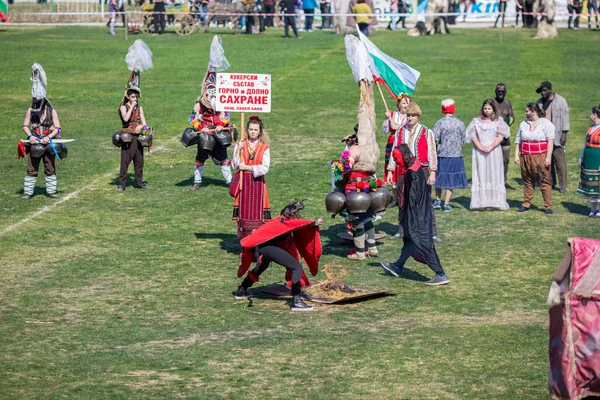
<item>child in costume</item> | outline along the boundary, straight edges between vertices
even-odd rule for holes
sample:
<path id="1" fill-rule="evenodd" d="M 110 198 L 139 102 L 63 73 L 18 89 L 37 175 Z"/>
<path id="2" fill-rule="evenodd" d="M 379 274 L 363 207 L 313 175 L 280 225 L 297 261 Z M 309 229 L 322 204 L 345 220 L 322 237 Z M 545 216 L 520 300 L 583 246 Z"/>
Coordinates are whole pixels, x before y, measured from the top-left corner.
<path id="1" fill-rule="evenodd" d="M 152 53 L 144 42 L 138 39 L 130 47 L 125 60 L 131 73 L 131 75 L 126 87 L 125 95 L 119 107 L 118 112 L 122 123 L 121 134 L 126 134 L 131 135 L 131 141 L 121 143 L 121 156 L 118 192 L 125 192 L 127 181 L 127 171 L 130 164 L 133 160 L 135 181 L 134 187 L 140 189 L 150 189 L 147 183 L 143 181 L 143 172 L 144 162 L 143 149 L 142 145 L 139 141 L 140 134 L 152 134 L 152 130 L 147 126 L 142 107 L 137 103 L 141 95 L 140 82 L 140 73 L 146 69 L 153 68 L 152 59 Z"/>
<path id="2" fill-rule="evenodd" d="M 52 139 L 60 135 L 61 131 L 60 122 L 56 111 L 46 97 L 46 73 L 40 64 L 33 63 L 31 78 L 32 84 L 32 103 L 26 114 L 23 124 L 23 129 L 29 142 L 28 170 L 24 180 L 24 192 L 23 199 L 28 200 L 33 197 L 34 189 L 38 174 L 40 161 L 43 161 L 47 196 L 53 198 L 57 198 L 57 182 L 55 166 L 56 152 Z M 51 146 L 54 151 L 43 151 L 41 155 L 30 147 L 38 144 Z M 19 156 L 25 156 L 25 147 L 21 141 L 19 147 Z"/>

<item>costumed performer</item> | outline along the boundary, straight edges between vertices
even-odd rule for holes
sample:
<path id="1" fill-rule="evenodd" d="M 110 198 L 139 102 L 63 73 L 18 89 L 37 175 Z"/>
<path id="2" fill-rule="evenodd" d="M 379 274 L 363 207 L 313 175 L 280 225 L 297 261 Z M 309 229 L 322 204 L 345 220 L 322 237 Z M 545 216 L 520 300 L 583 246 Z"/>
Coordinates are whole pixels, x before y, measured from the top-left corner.
<path id="1" fill-rule="evenodd" d="M 140 73 L 148 69 L 153 68 L 152 57 L 152 53 L 148 47 L 142 40 L 137 39 L 130 47 L 126 56 L 125 61 L 131 74 L 126 86 L 125 94 L 118 109 L 118 113 L 122 123 L 121 134 L 130 134 L 132 137 L 131 142 L 123 142 L 121 146 L 121 157 L 118 192 L 125 191 L 127 183 L 127 173 L 129 165 L 133 160 L 135 181 L 134 187 L 138 189 L 150 189 L 147 183 L 143 181 L 143 176 L 144 160 L 142 144 L 138 140 L 140 135 L 152 134 L 152 129 L 147 126 L 143 110 L 138 101 L 141 96 L 140 81 Z"/>
<path id="2" fill-rule="evenodd" d="M 437 156 L 435 140 L 435 136 L 431 130 L 419 122 L 422 111 L 417 103 L 411 102 L 407 107 L 406 111 L 407 117 L 407 122 L 399 131 L 397 144 L 404 143 L 408 145 L 410 150 L 418 159 L 424 171 L 427 178 L 427 183 L 430 187 L 436 184 L 437 162 Z M 395 160 L 391 157 L 387 169 L 386 182 L 391 183 L 396 169 Z M 435 213 L 432 212 L 432 233 L 434 242 L 442 242 L 438 237 Z M 399 229 L 403 226 L 400 224 Z"/>
<path id="3" fill-rule="evenodd" d="M 597 211 L 597 207 L 600 197 L 600 105 L 592 108 L 589 117 L 593 125 L 589 127 L 586 134 L 583 148 L 580 156 L 579 165 L 581 170 L 580 175 L 580 181 L 576 192 L 582 195 L 590 201 L 591 207 L 589 217 L 593 217 L 600 218 L 600 211 Z"/>
<path id="4" fill-rule="evenodd" d="M 267 222 L 244 238 L 241 243 L 243 249 L 241 262 L 238 271 L 238 278 L 244 276 L 255 259 L 257 265 L 249 272 L 235 292 L 235 298 L 239 300 L 250 297 L 248 290 L 254 283 L 259 281 L 260 275 L 274 262 L 286 267 L 286 280 L 291 288 L 292 299 L 291 306 L 291 311 L 312 311 L 312 307 L 303 302 L 303 298 L 310 299 L 308 295 L 302 291 L 302 287 L 310 284 L 299 261 L 299 254 L 303 259 L 313 276 L 318 272 L 318 264 L 322 249 L 320 240 L 319 227 L 323 221 L 323 216 L 316 220 L 302 220 L 299 211 L 305 207 L 302 201 L 295 200 L 282 210 L 279 217 Z"/>
<path id="5" fill-rule="evenodd" d="M 267 220 L 271 219 L 271 215 L 267 188 L 264 177 L 268 173 L 270 166 L 270 160 L 269 137 L 260 118 L 256 116 L 251 116 L 246 124 L 242 139 L 235 147 L 233 155 L 232 165 L 237 174 L 230 188 L 230 193 L 234 197 L 233 220 L 237 221 L 238 235 L 241 239 L 248 236 L 251 232 L 259 227 Z"/>
<path id="6" fill-rule="evenodd" d="M 201 96 L 197 99 L 190 117 L 189 122 L 193 129 L 207 135 L 211 135 L 216 140 L 210 140 L 212 149 L 205 145 L 202 139 L 199 143 L 193 171 L 194 183 L 190 190 L 194 191 L 199 189 L 202 181 L 205 161 L 210 157 L 216 165 L 220 165 L 221 173 L 227 186 L 231 183 L 232 177 L 230 162 L 227 153 L 227 148 L 231 143 L 232 126 L 230 124 L 229 114 L 225 112 L 219 112 L 215 109 L 216 105 L 216 73 L 228 70 L 230 65 L 225 56 L 220 37 L 215 35 L 211 43 L 208 69 L 203 82 Z M 221 133 L 227 136 L 228 140 L 221 140 Z"/>
<path id="7" fill-rule="evenodd" d="M 440 208 L 445 212 L 452 212 L 452 207 L 449 203 L 454 190 L 468 188 L 468 183 L 462 156 L 462 146 L 465 140 L 465 125 L 459 118 L 455 117 L 456 107 L 455 103 L 453 99 L 444 99 L 441 103 L 443 117 L 437 121 L 432 130 L 437 143 L 438 171 L 436 178 L 435 191 L 436 199 L 433 203 L 433 209 Z M 442 190 L 446 190 L 446 192 L 443 205 L 441 198 Z"/>
<path id="8" fill-rule="evenodd" d="M 411 97 L 405 93 L 400 93 L 397 97 L 397 103 L 396 103 L 398 110 L 393 112 L 387 111 L 385 112 L 386 118 L 382 125 L 382 132 L 388 135 L 386 146 L 385 145 L 384 171 L 387 171 L 392 149 L 398 144 L 398 138 L 400 130 L 407 122 L 406 110 L 411 101 Z M 397 180 L 395 176 L 392 176 L 392 195 L 393 193 L 395 203 L 398 204 L 398 199 Z M 401 237 L 398 233 L 397 236 Z"/>
<path id="9" fill-rule="evenodd" d="M 45 72 L 40 64 L 34 62 L 30 79 L 32 83 L 32 102 L 26 113 L 23 125 L 23 130 L 30 144 L 34 145 L 39 143 L 52 146 L 53 152 L 44 151 L 42 155 L 38 157 L 34 156 L 33 152 L 29 151 L 27 174 L 24 179 L 24 191 L 23 200 L 29 200 L 33 195 L 38 173 L 40 161 L 43 161 L 47 196 L 51 198 L 57 198 L 57 183 L 55 163 L 56 153 L 52 139 L 60 135 L 61 129 L 58 114 L 46 97 L 46 89 L 47 81 Z M 19 157 L 25 155 L 25 149 L 22 141 L 19 145 Z"/>
<path id="10" fill-rule="evenodd" d="M 432 219 L 433 211 L 431 205 L 430 185 L 418 157 L 413 156 L 407 144 L 401 144 L 392 151 L 392 158 L 395 162 L 396 172 L 399 176 L 404 175 L 403 197 L 401 217 L 401 222 L 404 232 L 404 244 L 400 256 L 396 262 L 381 261 L 382 267 L 396 277 L 400 277 L 406 262 L 411 256 L 416 260 L 429 266 L 437 274 L 431 279 L 424 283 L 428 285 L 444 285 L 450 282 L 442 267 L 432 239 Z"/>
<path id="11" fill-rule="evenodd" d="M 506 192 L 503 163 L 503 152 L 500 143 L 510 136 L 510 129 L 506 122 L 498 114 L 493 99 L 486 99 L 482 104 L 478 117 L 474 118 L 467 128 L 465 133 L 467 142 L 473 143 L 472 158 L 472 180 L 470 210 L 484 210 L 488 209 L 507 210 L 509 206 L 506 199 Z"/>
<path id="12" fill-rule="evenodd" d="M 551 176 L 550 172 L 555 134 L 555 127 L 551 121 L 545 118 L 545 112 L 539 104 L 530 102 L 525 108 L 526 120 L 521 123 L 515 139 L 516 144 L 514 158 L 515 164 L 520 164 L 522 177 L 524 184 L 524 200 L 517 212 L 525 212 L 530 210 L 534 193 L 535 183 L 539 186 L 543 197 L 546 214 L 552 214 L 552 199 Z"/>
<path id="13" fill-rule="evenodd" d="M 345 35 L 345 42 L 347 59 L 352 70 L 353 76 L 359 88 L 360 96 L 358 111 L 358 128 L 356 132 L 356 141 L 340 155 L 339 165 L 343 165 L 346 199 L 346 204 L 350 212 L 349 200 L 349 194 L 355 192 L 369 193 L 372 189 L 381 186 L 381 180 L 376 179 L 376 168 L 380 153 L 376 140 L 376 122 L 375 107 L 372 82 L 373 76 L 367 61 L 368 57 L 366 47 L 354 35 Z M 355 247 L 347 257 L 351 260 L 361 261 L 366 259 L 365 252 L 370 256 L 378 256 L 379 252 L 376 246 L 372 209 L 368 207 L 365 212 L 356 212 L 349 215 L 349 224 L 352 230 L 354 245 Z"/>

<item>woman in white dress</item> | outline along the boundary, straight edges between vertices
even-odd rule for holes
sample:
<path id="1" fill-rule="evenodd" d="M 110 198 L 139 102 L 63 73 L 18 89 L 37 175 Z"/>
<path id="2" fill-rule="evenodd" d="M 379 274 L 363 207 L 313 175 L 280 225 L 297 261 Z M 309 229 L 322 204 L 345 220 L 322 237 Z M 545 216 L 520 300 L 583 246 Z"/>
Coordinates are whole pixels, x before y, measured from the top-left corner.
<path id="1" fill-rule="evenodd" d="M 466 133 L 467 142 L 472 142 L 474 146 L 472 156 L 472 194 L 470 206 L 470 210 L 479 210 L 492 209 L 505 210 L 509 208 L 506 198 L 506 192 L 504 178 L 503 153 L 499 145 L 503 139 L 510 136 L 509 126 L 498 116 L 492 99 L 486 99 L 483 103 L 479 116 L 473 119 L 467 128 Z"/>

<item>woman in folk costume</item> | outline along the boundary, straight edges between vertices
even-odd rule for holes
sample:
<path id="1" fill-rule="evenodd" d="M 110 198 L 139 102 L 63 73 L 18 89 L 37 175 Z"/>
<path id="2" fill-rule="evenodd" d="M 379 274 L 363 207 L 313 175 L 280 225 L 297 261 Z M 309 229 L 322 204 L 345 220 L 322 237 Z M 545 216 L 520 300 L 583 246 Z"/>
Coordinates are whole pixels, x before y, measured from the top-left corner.
<path id="1" fill-rule="evenodd" d="M 229 69 L 229 63 L 225 56 L 220 37 L 215 34 L 211 44 L 208 70 L 205 76 L 202 88 L 202 95 L 197 99 L 190 117 L 189 122 L 193 129 L 205 134 L 214 135 L 225 130 L 231 131 L 230 121 L 228 113 L 223 112 L 219 112 L 215 109 L 216 105 L 216 73 L 225 71 Z M 203 175 L 205 162 L 208 158 L 212 158 L 215 165 L 220 165 L 221 173 L 227 185 L 231 183 L 232 175 L 227 152 L 228 145 L 221 144 L 219 140 L 215 140 L 214 148 L 210 150 L 203 148 L 201 140 L 199 144 L 194 166 L 194 183 L 190 190 L 194 191 L 199 189 L 201 184 Z"/>
<path id="2" fill-rule="evenodd" d="M 379 158 L 380 152 L 376 142 L 376 123 L 373 90 L 373 76 L 369 69 L 367 51 L 357 38 L 351 35 L 345 35 L 346 53 L 354 78 L 360 88 L 360 97 L 358 111 L 358 127 L 356 135 L 356 143 L 341 155 L 340 162 L 344 165 L 346 182 L 344 190 L 347 196 L 352 192 L 371 192 L 371 181 L 376 182 L 375 178 L 377 162 Z M 352 260 L 366 260 L 366 253 L 370 256 L 378 256 L 379 253 L 376 246 L 372 212 L 370 208 L 365 212 L 353 214 L 351 221 L 353 238 L 355 247 L 347 257 Z"/>
<path id="3" fill-rule="evenodd" d="M 388 134 L 388 137 L 385 149 L 384 167 L 384 171 L 387 171 L 388 166 L 392 150 L 398 143 L 400 130 L 407 122 L 406 110 L 411 101 L 411 97 L 405 93 L 400 93 L 397 97 L 397 106 L 398 110 L 393 112 L 387 111 L 385 112 L 386 118 L 382 125 L 382 129 L 383 133 Z M 397 204 L 398 200 L 397 179 L 393 174 L 391 182 L 393 189 L 394 200 Z"/>
<path id="4" fill-rule="evenodd" d="M 132 135 L 131 142 L 121 144 L 121 156 L 119 180 L 119 184 L 117 191 L 122 192 L 126 189 L 127 179 L 127 171 L 130 163 L 133 161 L 135 182 L 134 187 L 140 189 L 149 189 L 150 187 L 143 180 L 143 171 L 144 163 L 143 148 L 141 144 L 138 140 L 140 134 L 148 134 L 152 130 L 147 126 L 142 107 L 139 105 L 138 101 L 141 96 L 140 81 L 140 73 L 148 69 L 153 68 L 152 57 L 152 53 L 148 47 L 142 40 L 137 39 L 130 47 L 126 56 L 125 61 L 132 72 L 129 80 L 127 84 L 125 94 L 118 110 L 118 113 L 122 123 L 121 133 L 126 133 Z"/>
<path id="5" fill-rule="evenodd" d="M 503 119 L 498 117 L 493 99 L 486 99 L 483 103 L 479 116 L 473 119 L 466 131 L 466 140 L 473 143 L 472 164 L 472 194 L 470 206 L 470 210 L 479 210 L 492 209 L 505 210 L 509 208 L 506 198 L 506 191 L 504 177 L 503 153 L 500 144 L 504 139 L 510 136 L 509 127 Z"/>
<path id="6" fill-rule="evenodd" d="M 252 115 L 246 125 L 242 140 L 235 146 L 232 164 L 234 169 L 239 176 L 235 183 L 231 186 L 230 191 L 234 198 L 233 220 L 237 221 L 239 238 L 243 238 L 262 225 L 265 220 L 271 219 L 271 215 L 267 188 L 264 177 L 268 173 L 270 166 L 270 152 L 268 135 L 260 118 Z"/>
<path id="7" fill-rule="evenodd" d="M 582 195 L 590 201 L 591 207 L 589 217 L 593 217 L 600 218 L 600 211 L 598 211 L 597 206 L 600 199 L 600 105 L 592 108 L 589 117 L 592 123 L 587 131 L 583 148 L 579 159 L 580 175 L 580 181 L 576 192 Z"/>
<path id="8" fill-rule="evenodd" d="M 312 307 L 303 302 L 303 298 L 311 300 L 308 295 L 302 291 L 302 287 L 310 284 L 299 261 L 300 254 L 313 276 L 318 272 L 318 264 L 322 249 L 320 240 L 319 227 L 323 222 L 323 216 L 316 220 L 302 220 L 299 211 L 305 207 L 302 200 L 298 206 L 298 199 L 283 208 L 278 218 L 271 220 L 255 230 L 241 241 L 243 250 L 240 265 L 238 271 L 238 278 L 244 276 L 255 259 L 257 264 L 247 275 L 235 292 L 235 298 L 239 300 L 250 297 L 248 290 L 254 283 L 259 281 L 260 275 L 274 262 L 286 267 L 286 280 L 291 289 L 292 298 L 291 311 L 312 311 Z"/>
<path id="9" fill-rule="evenodd" d="M 398 145 L 403 143 L 407 144 L 410 150 L 418 159 L 424 171 L 427 178 L 427 183 L 430 187 L 436 184 L 437 164 L 437 156 L 435 140 L 435 135 L 430 129 L 420 123 L 419 119 L 422 114 L 421 110 L 417 103 L 411 102 L 407 107 L 407 123 L 403 126 L 398 134 Z M 391 182 L 397 165 L 392 157 L 387 168 L 386 182 Z M 433 240 L 437 242 L 441 242 L 437 234 L 437 228 L 435 214 L 432 212 L 432 228 Z M 402 236 L 402 226 L 400 223 L 399 228 L 399 235 Z"/>
<path id="10" fill-rule="evenodd" d="M 33 145 L 40 143 L 45 146 L 49 144 L 53 146 L 52 139 L 60 135 L 61 130 L 60 123 L 56 110 L 52 106 L 46 97 L 46 75 L 44 70 L 40 64 L 34 63 L 32 66 L 32 72 L 30 80 L 32 81 L 32 103 L 30 108 L 28 108 L 25 119 L 23 123 L 23 130 L 30 144 Z M 28 158 L 28 166 L 27 175 L 24 180 L 24 192 L 23 199 L 27 200 L 33 197 L 34 189 L 38 174 L 40 161 L 43 161 L 47 196 L 53 198 L 57 198 L 57 181 L 55 167 L 55 162 L 56 154 L 46 151 L 39 157 L 35 157 L 34 152 L 30 151 Z M 23 144 L 20 141 L 20 155 L 25 155 L 25 150 Z"/>

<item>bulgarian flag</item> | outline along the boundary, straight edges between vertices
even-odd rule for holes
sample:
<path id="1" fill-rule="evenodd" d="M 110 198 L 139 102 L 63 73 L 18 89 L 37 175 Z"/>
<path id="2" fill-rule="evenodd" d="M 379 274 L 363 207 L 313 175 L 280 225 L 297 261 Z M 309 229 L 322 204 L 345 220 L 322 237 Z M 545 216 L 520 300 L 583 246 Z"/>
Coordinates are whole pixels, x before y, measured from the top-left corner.
<path id="1" fill-rule="evenodd" d="M 376 71 L 372 71 L 374 75 L 377 75 L 376 80 L 377 83 L 384 83 L 395 99 L 401 93 L 407 93 L 410 97 L 415 89 L 417 81 L 420 76 L 420 72 L 405 64 L 387 55 L 377 48 L 357 27 L 357 30 L 360 40 L 364 45 L 373 61 Z"/>

